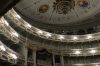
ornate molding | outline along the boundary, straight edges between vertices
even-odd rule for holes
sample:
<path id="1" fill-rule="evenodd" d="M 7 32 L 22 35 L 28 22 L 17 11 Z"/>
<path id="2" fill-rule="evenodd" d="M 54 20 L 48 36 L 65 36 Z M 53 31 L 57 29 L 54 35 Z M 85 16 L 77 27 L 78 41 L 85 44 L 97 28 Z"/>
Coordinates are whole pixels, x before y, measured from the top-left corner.
<path id="1" fill-rule="evenodd" d="M 75 1 L 71 0 L 56 0 L 56 2 L 54 2 L 53 9 L 54 7 L 54 11 L 56 11 L 56 13 L 62 14 L 66 15 L 67 13 L 73 9 L 74 9 L 75 3 Z"/>
<path id="2" fill-rule="evenodd" d="M 24 37 L 19 34 L 19 37 L 13 37 L 11 33 L 14 31 L 14 32 L 16 31 L 9 26 L 7 26 L 3 24 L 0 25 L 1 26 L 4 28 L 1 30 L 0 31 L 11 40 L 14 42 L 18 43 L 19 45 L 23 45 L 22 46 L 26 44 L 25 41 L 26 43 L 25 39 L 26 41 L 25 37 Z M 84 53 L 83 51 L 86 49 L 80 49 L 78 50 L 82 51 L 82 53 L 77 56 L 85 56 L 96 55 L 100 54 L 98 52 L 94 54 L 89 53 L 88 51 L 90 51 L 88 48 Z M 64 51 L 63 49 L 64 55 L 66 55 L 70 56 L 68 55 L 72 56 L 76 56 L 78 55 L 73 52 L 77 50 L 78 49 L 73 50 L 72 49 L 68 52 L 69 51 L 65 49 Z M 29 39 L 27 39 L 27 43 L 29 44 L 29 49 L 31 47 L 32 49 L 33 46 L 33 41 Z M 57 52 L 55 53 L 59 55 L 60 53 L 58 49 L 56 48 L 52 48 L 54 49 L 47 47 L 47 51 L 48 50 L 52 50 Z M 41 46 L 38 44 L 34 44 L 36 47 L 41 48 Z M 1 19 L 1 23 L 3 20 L 5 19 Z M 99 37 L 97 33 L 96 35 Z M 94 49 L 96 49 L 95 47 Z M 86 53 L 87 51 L 87 55 Z M 9 29 L 8 30 L 8 28 L 9 28 Z M 98 37 L 98 39 L 99 39 L 99 38 Z M 20 43 L 21 44 L 19 44 L 19 43 Z M 42 47 L 42 48 L 43 48 L 44 47 Z M 98 50 L 99 52 L 99 49 Z M 61 50 L 60 49 L 60 51 L 61 51 Z M 52 51 L 50 51 L 50 52 L 51 52 Z"/>
<path id="3" fill-rule="evenodd" d="M 44 34 L 40 34 L 36 31 L 39 31 L 40 29 L 37 28 L 33 26 L 30 28 L 26 29 L 26 26 L 24 26 L 28 24 L 28 22 L 27 22 L 21 18 L 22 19 L 19 19 L 15 16 L 18 15 L 14 10 L 13 8 L 12 10 L 11 10 L 7 13 L 10 13 L 5 15 L 7 16 L 12 20 L 13 17 L 15 19 L 13 19 L 15 23 L 15 24 L 19 26 L 23 29 L 32 34 L 36 36 L 38 36 L 45 39 L 57 41 L 66 42 L 85 42 L 90 41 L 99 40 L 100 38 L 99 39 L 100 35 L 99 37 L 100 33 L 100 32 L 91 34 L 81 35 L 65 35 L 55 34 L 44 31 L 41 30 L 42 32 Z M 60 36 L 63 36 L 65 38 L 63 39 L 59 39 Z M 50 34 L 51 34 L 51 37 L 48 37 L 45 35 Z M 88 36 L 92 36 L 92 38 L 88 38 Z M 73 37 L 77 37 L 77 39 L 73 39 Z"/>

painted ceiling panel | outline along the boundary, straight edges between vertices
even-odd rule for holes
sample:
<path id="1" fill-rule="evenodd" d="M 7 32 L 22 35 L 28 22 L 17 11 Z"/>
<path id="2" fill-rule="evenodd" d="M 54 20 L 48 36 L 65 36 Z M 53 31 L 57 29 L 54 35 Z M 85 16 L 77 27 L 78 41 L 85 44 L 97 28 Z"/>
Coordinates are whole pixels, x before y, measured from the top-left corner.
<path id="1" fill-rule="evenodd" d="M 18 10 L 19 10 L 19 12 L 23 14 L 27 17 L 31 19 L 40 23 L 51 24 L 66 24 L 77 23 L 85 21 L 93 17 L 94 17 L 95 14 L 99 13 L 100 6 L 99 3 L 100 5 L 100 0 L 25 0 L 23 1 L 18 4 L 17 4 L 15 8 Z M 91 19 L 90 22 L 92 21 Z"/>

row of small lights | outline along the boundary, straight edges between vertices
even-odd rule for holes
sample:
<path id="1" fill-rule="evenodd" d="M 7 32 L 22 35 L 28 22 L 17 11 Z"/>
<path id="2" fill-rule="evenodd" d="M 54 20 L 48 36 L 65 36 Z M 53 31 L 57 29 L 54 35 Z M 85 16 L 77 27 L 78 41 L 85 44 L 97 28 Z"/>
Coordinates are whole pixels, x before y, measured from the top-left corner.
<path id="1" fill-rule="evenodd" d="M 0 45 L 0 50 L 2 51 L 6 51 L 5 47 L 2 45 Z M 13 59 L 17 59 L 17 56 L 14 54 L 10 53 L 10 55 Z M 96 53 L 96 50 L 91 50 L 90 53 Z M 76 51 L 75 54 L 80 54 L 81 52 L 80 51 Z M 98 66 L 97 64 L 96 66 Z"/>
<path id="2" fill-rule="evenodd" d="M 37 30 L 36 34 L 37 33 L 39 35 L 43 35 L 43 31 L 41 30 Z M 44 35 L 48 38 L 53 36 L 51 35 L 53 34 L 48 33 Z M 63 35 L 61 35 L 57 38 L 61 40 L 65 39 Z M 20 17 L 16 12 L 15 18 L 21 19 L 21 15 Z M 26 26 L 26 28 L 31 28 L 32 26 L 31 25 L 27 23 Z M 90 35 L 86 37 L 88 38 L 86 39 L 91 39 L 93 37 Z M 77 40 L 79 38 L 75 36 L 74 35 L 73 40 Z M 5 19 L 5 24 L 8 26 L 9 25 L 7 21 Z M 15 34 L 18 38 L 18 34 L 15 33 Z"/>
<path id="3" fill-rule="evenodd" d="M 38 30 L 36 33 L 40 35 L 44 34 L 43 33 L 43 31 L 42 30 Z M 0 49 L 3 51 L 7 51 L 6 50 L 3 45 L 0 45 Z M 10 52 L 10 55 L 15 59 L 17 59 L 17 56 L 15 54 L 11 54 Z M 48 39 L 48 37 L 52 37 L 53 36 L 49 33 L 48 33 L 45 35 Z M 59 36 L 59 38 L 57 39 L 63 40 L 64 38 L 64 36 Z M 94 54 L 95 52 L 96 54 L 96 50 L 91 50 L 90 53 Z M 75 54 L 81 54 L 81 51 L 75 51 Z M 4 23 L 8 26 L 9 26 L 9 24 L 5 19 Z M 29 24 L 27 24 L 26 27 L 30 28 L 33 27 Z M 12 34 L 15 35 L 16 37 L 20 36 L 15 32 Z M 87 39 L 91 39 L 92 37 L 90 34 L 87 38 Z M 73 37 L 73 40 L 77 40 L 79 38 L 77 37 Z M 17 14 L 17 18 L 20 19 L 22 18 Z M 97 64 L 96 66 L 98 66 Z"/>
<path id="4" fill-rule="evenodd" d="M 38 34 L 40 35 L 44 33 L 43 32 L 42 30 L 38 30 L 37 33 Z M 13 35 L 17 37 L 20 36 L 15 32 L 13 32 Z M 52 36 L 49 32 L 48 34 L 47 32 L 46 37 L 51 37 Z M 64 36 L 59 36 L 59 38 L 57 39 L 63 40 L 64 38 Z M 4 22 L 8 27 L 9 25 L 9 24 L 5 19 Z M 25 25 L 30 28 L 33 27 L 29 24 Z M 73 40 L 77 40 L 78 38 L 77 37 L 73 37 Z M 95 50 L 91 50 L 90 54 L 91 53 L 95 53 Z M 76 51 L 75 54 L 80 54 L 80 51 Z M 21 19 L 22 18 L 18 15 L 17 14 L 17 18 Z M 86 37 L 89 39 L 90 39 L 93 37 L 91 36 Z"/>
<path id="5" fill-rule="evenodd" d="M 90 53 L 92 54 L 96 53 L 96 50 L 92 50 L 94 49 L 90 50 L 89 54 Z M 82 53 L 80 52 L 82 51 L 75 51 L 75 55 L 76 53 L 77 55 Z M 98 66 L 97 64 L 96 66 Z"/>
<path id="6" fill-rule="evenodd" d="M 10 56 L 15 59 L 17 59 L 17 56 L 15 54 L 11 54 L 10 52 Z M 38 30 L 37 33 L 37 34 L 42 35 L 43 33 L 43 31 L 42 30 Z M 6 51 L 6 50 L 2 44 L 0 47 L 0 48 L 2 51 Z M 46 36 L 47 38 L 53 36 L 49 33 L 47 33 Z M 59 36 L 59 38 L 57 39 L 63 40 L 64 38 L 64 36 Z M 80 52 L 82 51 L 75 51 L 75 55 L 76 53 L 77 55 L 82 53 Z M 90 53 L 94 54 L 95 52 L 96 54 L 96 50 L 91 50 Z M 30 28 L 33 27 L 29 24 L 27 24 L 26 27 Z M 16 37 L 20 36 L 15 32 L 12 34 L 15 35 Z M 9 24 L 6 20 L 4 21 L 7 26 L 9 26 Z M 73 37 L 73 40 L 77 40 L 78 38 L 77 37 Z M 21 19 L 22 18 L 18 15 L 17 14 L 17 18 Z M 91 36 L 86 37 L 89 39 L 90 39 L 93 37 Z M 97 64 L 96 66 L 98 66 Z"/>
<path id="7" fill-rule="evenodd" d="M 44 33 L 42 32 L 44 31 L 39 30 L 37 32 L 39 35 Z M 45 35 L 48 37 L 51 37 L 51 34 L 49 33 Z M 8 22 L 6 20 L 4 21 L 7 26 L 9 26 Z M 61 40 L 65 38 L 62 36 L 59 37 L 60 41 Z M 17 36 L 18 38 L 18 34 L 14 32 L 13 35 Z M 75 40 L 79 39 L 77 37 L 73 37 L 74 41 Z M 90 54 L 91 53 L 95 53 L 95 50 L 91 50 Z M 80 51 L 76 51 L 75 54 L 80 54 Z M 26 25 L 30 28 L 33 27 L 29 24 Z M 88 39 L 92 38 L 92 36 L 88 36 Z M 17 15 L 19 19 L 22 18 L 18 15 Z"/>
<path id="8" fill-rule="evenodd" d="M 36 34 L 37 33 L 39 35 L 43 35 L 43 31 L 41 30 L 37 30 Z M 64 40 L 65 39 L 63 35 L 61 35 L 57 38 L 60 40 Z M 45 35 L 47 38 L 52 37 L 52 34 L 48 33 L 45 34 Z M 31 25 L 27 23 L 26 26 L 27 28 L 31 28 L 32 26 Z M 90 35 L 86 37 L 88 38 L 86 39 L 91 39 L 93 37 Z M 78 40 L 78 37 L 74 36 L 73 39 L 74 40 Z M 19 19 L 21 19 L 21 18 L 17 13 L 16 17 Z M 9 25 L 7 21 L 6 22 L 6 23 L 4 24 Z M 15 35 L 18 37 L 18 35 L 16 33 Z"/>
<path id="9" fill-rule="evenodd" d="M 39 35 L 42 35 L 43 33 L 43 31 L 42 30 L 38 30 L 36 33 Z M 49 33 L 48 32 L 45 36 L 48 38 L 53 36 Z M 57 39 L 63 40 L 64 38 L 64 36 L 59 36 L 59 38 Z M 6 20 L 4 21 L 7 26 L 9 26 L 9 24 Z M 30 28 L 33 27 L 29 24 L 25 25 Z M 13 35 L 16 35 L 14 36 L 18 37 L 18 34 L 14 32 Z M 73 40 L 77 40 L 78 38 L 77 37 L 73 37 Z M 93 37 L 91 36 L 86 37 L 89 39 L 90 39 Z"/>
<path id="10" fill-rule="evenodd" d="M 15 54 L 11 53 L 9 53 L 10 55 L 13 59 L 17 59 L 17 56 Z M 0 50 L 2 51 L 6 51 L 6 48 L 2 45 L 0 45 Z"/>
<path id="11" fill-rule="evenodd" d="M 17 59 L 17 56 L 15 54 L 11 53 L 10 52 L 10 56 L 14 59 Z M 2 45 L 0 45 L 0 50 L 2 51 L 6 51 L 6 48 Z M 5 20 L 4 19 L 4 24 L 7 26 L 9 26 L 9 23 Z M 20 36 L 15 32 L 12 33 L 12 34 L 17 37 Z"/>
<path id="12" fill-rule="evenodd" d="M 92 54 L 96 53 L 96 50 L 92 50 L 94 49 L 90 50 L 90 54 L 91 52 Z M 81 54 L 81 51 L 75 51 L 75 54 Z"/>
<path id="13" fill-rule="evenodd" d="M 39 35 L 44 33 L 42 32 L 44 31 L 39 30 L 37 32 Z M 79 51 L 75 51 L 75 54 L 81 54 L 81 52 Z M 97 51 L 95 50 L 91 50 L 90 53 L 95 53 Z M 5 19 L 5 23 L 8 27 L 10 25 L 8 23 Z M 49 33 L 45 35 L 48 37 L 51 37 L 51 34 Z M 65 38 L 62 36 L 59 37 L 60 41 L 61 40 Z M 14 36 L 18 37 L 18 34 L 14 32 L 13 35 L 16 35 Z M 75 40 L 79 39 L 77 37 L 73 37 L 74 41 Z M 30 24 L 26 25 L 30 28 L 32 27 Z M 92 38 L 92 36 L 88 36 L 88 39 Z M 21 18 L 19 15 L 18 18 Z"/>
<path id="14" fill-rule="evenodd" d="M 40 35 L 44 34 L 43 33 L 43 32 L 44 31 L 40 30 L 36 32 Z M 59 36 L 59 38 L 57 39 L 63 40 L 64 38 L 64 36 Z M 49 37 L 53 36 L 49 33 L 45 35 L 47 36 L 45 37 Z M 74 35 L 73 40 L 77 40 L 79 38 L 75 36 Z M 91 39 L 92 37 L 90 34 L 87 38 L 87 39 Z"/>

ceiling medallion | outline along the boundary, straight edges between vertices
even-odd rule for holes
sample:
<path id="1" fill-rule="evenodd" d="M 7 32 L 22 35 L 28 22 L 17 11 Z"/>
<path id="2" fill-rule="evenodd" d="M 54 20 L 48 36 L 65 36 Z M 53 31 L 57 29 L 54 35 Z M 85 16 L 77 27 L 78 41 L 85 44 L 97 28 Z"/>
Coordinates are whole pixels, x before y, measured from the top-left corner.
<path id="1" fill-rule="evenodd" d="M 43 5 L 39 7 L 39 12 L 41 13 L 45 13 L 48 9 L 49 8 L 48 5 Z"/>
<path id="2" fill-rule="evenodd" d="M 89 4 L 90 3 L 86 0 L 79 0 L 78 3 L 79 6 L 83 7 L 87 7 Z"/>
<path id="3" fill-rule="evenodd" d="M 74 9 L 75 3 L 73 0 L 56 0 L 56 3 L 55 1 L 53 7 L 55 12 L 56 10 L 56 13 L 62 14 L 66 14 L 65 15 L 70 11 L 73 9 Z"/>

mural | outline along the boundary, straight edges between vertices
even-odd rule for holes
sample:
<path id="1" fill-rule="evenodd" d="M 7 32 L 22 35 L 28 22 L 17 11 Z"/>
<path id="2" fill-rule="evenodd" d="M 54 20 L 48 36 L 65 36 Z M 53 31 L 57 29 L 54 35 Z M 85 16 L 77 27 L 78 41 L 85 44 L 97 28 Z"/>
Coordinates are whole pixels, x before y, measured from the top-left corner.
<path id="1" fill-rule="evenodd" d="M 89 4 L 90 3 L 86 0 L 79 0 L 78 3 L 79 6 L 83 7 L 87 7 Z"/>
<path id="2" fill-rule="evenodd" d="M 44 13 L 49 9 L 48 5 L 43 5 L 39 7 L 39 11 L 40 13 Z"/>
<path id="3" fill-rule="evenodd" d="M 85 23 L 83 24 L 87 23 L 82 21 L 84 20 L 88 20 L 86 19 L 94 17 L 93 15 L 95 15 L 98 10 L 99 13 L 100 7 L 99 9 L 100 0 L 28 0 L 30 1 L 29 4 L 27 0 L 24 0 L 24 1 L 20 3 L 15 6 L 16 10 L 17 10 L 24 15 L 25 13 L 25 16 L 31 19 L 31 20 L 36 22 L 37 24 L 37 22 L 42 23 L 41 25 L 43 25 L 44 22 L 46 24 L 58 25 L 62 24 L 64 27 L 66 23 L 66 26 L 73 25 L 74 23 L 78 24 L 82 24 Z M 54 29 L 53 26 L 52 29 Z M 41 26 L 43 27 L 45 26 Z M 91 20 L 92 22 L 92 19 Z"/>

